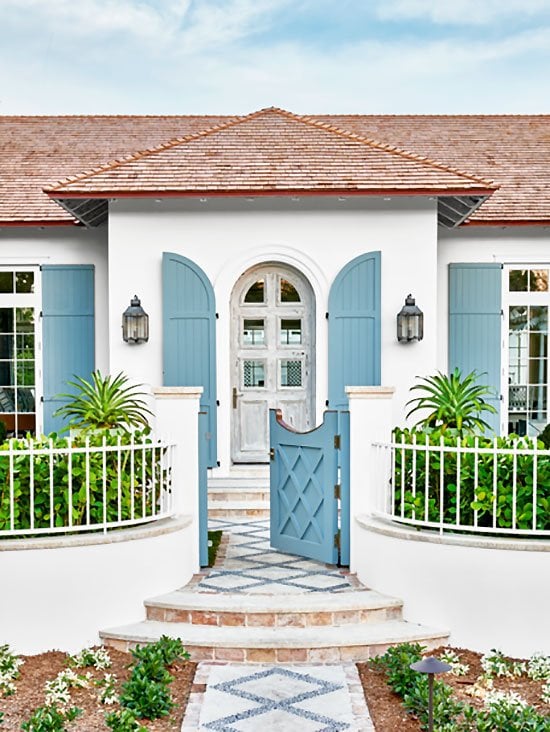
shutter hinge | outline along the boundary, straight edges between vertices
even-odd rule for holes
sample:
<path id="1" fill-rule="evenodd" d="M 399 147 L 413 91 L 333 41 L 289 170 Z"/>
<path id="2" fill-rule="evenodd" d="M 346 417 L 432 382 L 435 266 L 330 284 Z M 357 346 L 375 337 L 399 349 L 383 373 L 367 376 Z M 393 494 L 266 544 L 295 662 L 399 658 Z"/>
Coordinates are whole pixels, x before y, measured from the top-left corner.
<path id="1" fill-rule="evenodd" d="M 39 313 L 39 318 L 43 318 L 43 312 L 42 309 Z"/>
<path id="2" fill-rule="evenodd" d="M 218 314 L 217 311 L 215 315 L 216 319 L 219 319 L 219 312 Z"/>
<path id="3" fill-rule="evenodd" d="M 334 436 L 334 448 L 337 450 L 341 449 L 341 437 L 339 434 Z"/>
<path id="4" fill-rule="evenodd" d="M 216 406 L 219 407 L 220 405 L 220 400 L 216 400 Z"/>
<path id="5" fill-rule="evenodd" d="M 338 500 L 342 499 L 341 498 L 341 485 L 339 484 L 335 484 L 334 489 L 334 498 Z"/>
<path id="6" fill-rule="evenodd" d="M 329 407 L 329 400 L 327 400 L 329 399 L 325 400 L 325 406 L 328 407 Z"/>
<path id="7" fill-rule="evenodd" d="M 329 318 L 329 314 L 330 313 L 326 312 L 325 316 L 328 321 Z"/>
<path id="8" fill-rule="evenodd" d="M 339 531 L 334 534 L 334 548 L 340 550 L 340 531 Z"/>
<path id="9" fill-rule="evenodd" d="M 504 317 L 504 311 L 502 308 L 500 312 L 501 317 Z"/>
<path id="10" fill-rule="evenodd" d="M 43 403 L 44 403 L 44 396 L 41 396 L 40 398 L 40 402 Z"/>

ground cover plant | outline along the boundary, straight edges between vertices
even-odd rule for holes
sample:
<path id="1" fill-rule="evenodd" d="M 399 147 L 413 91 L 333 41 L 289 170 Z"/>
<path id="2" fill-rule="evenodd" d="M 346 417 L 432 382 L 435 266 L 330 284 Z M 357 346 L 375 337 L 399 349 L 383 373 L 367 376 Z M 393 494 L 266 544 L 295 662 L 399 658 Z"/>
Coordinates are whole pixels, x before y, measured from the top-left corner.
<path id="1" fill-rule="evenodd" d="M 440 732 L 548 732 L 550 728 L 550 699 L 545 698 L 545 688 L 549 678 L 550 658 L 538 654 L 526 661 L 511 660 L 497 650 L 485 655 L 459 649 L 442 648 L 431 653 L 451 664 L 452 672 L 437 677 L 434 686 L 434 729 Z M 418 732 L 427 728 L 427 678 L 409 669 L 410 663 L 421 659 L 425 649 L 418 644 L 403 644 L 390 649 L 381 657 L 366 664 L 357 664 L 376 730 L 389 730 L 398 729 L 403 732 Z"/>
<path id="2" fill-rule="evenodd" d="M 188 661 L 179 641 L 165 639 L 158 644 L 152 644 L 152 651 L 141 649 L 136 656 L 111 649 L 97 648 L 87 649 L 73 656 L 56 651 L 21 658 L 20 674 L 15 683 L 15 692 L 7 696 L 0 695 L 0 717 L 4 715 L 0 730 L 23 730 L 27 732 L 94 732 L 101 730 L 117 732 L 136 731 L 163 732 L 180 729 L 196 666 Z M 131 699 L 135 667 L 145 664 L 154 673 L 161 673 L 155 663 L 159 660 L 170 680 L 165 676 L 169 702 L 169 712 L 155 719 L 140 719 L 136 712 L 124 706 L 123 698 Z"/>
<path id="3" fill-rule="evenodd" d="M 208 531 L 208 566 L 213 567 L 215 563 L 216 557 L 220 544 L 222 537 L 222 530 L 216 530 L 214 531 Z"/>

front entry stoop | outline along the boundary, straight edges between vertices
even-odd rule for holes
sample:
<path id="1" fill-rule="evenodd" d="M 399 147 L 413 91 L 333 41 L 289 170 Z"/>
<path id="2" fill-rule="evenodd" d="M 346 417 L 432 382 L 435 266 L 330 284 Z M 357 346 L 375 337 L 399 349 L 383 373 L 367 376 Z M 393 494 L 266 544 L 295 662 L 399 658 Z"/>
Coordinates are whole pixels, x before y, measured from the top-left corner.
<path id="1" fill-rule="evenodd" d="M 401 601 L 361 586 L 354 576 L 335 567 L 271 550 L 269 546 L 269 529 L 266 520 L 238 523 L 225 520 L 212 523 L 230 535 L 225 553 L 210 571 L 196 577 L 185 588 L 145 601 L 146 621 L 101 631 L 100 636 L 105 644 L 123 650 L 158 639 L 163 635 L 180 638 L 195 661 L 205 660 L 255 663 L 334 663 L 366 660 L 382 653 L 391 645 L 403 642 L 419 642 L 431 649 L 448 642 L 448 631 L 403 621 Z"/>
<path id="2" fill-rule="evenodd" d="M 243 466 L 238 469 L 232 470 L 230 475 L 223 477 L 214 476 L 208 478 L 208 513 L 209 519 L 228 519 L 232 520 L 247 519 L 269 519 L 270 503 L 269 470 L 264 466 Z"/>

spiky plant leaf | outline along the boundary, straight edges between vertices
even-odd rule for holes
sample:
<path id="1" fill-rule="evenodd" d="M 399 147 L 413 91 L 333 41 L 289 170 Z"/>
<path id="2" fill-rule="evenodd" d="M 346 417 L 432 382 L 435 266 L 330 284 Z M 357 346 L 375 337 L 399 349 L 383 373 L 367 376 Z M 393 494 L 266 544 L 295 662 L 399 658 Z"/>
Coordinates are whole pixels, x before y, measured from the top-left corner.
<path id="1" fill-rule="evenodd" d="M 109 375 L 103 377 L 100 371 L 93 371 L 90 381 L 77 376 L 75 381 L 68 381 L 68 385 L 74 388 L 76 392 L 60 394 L 57 398 L 67 399 L 65 404 L 55 411 L 54 415 L 69 419 L 69 427 L 76 427 L 84 430 L 121 428 L 127 431 L 132 427 L 148 427 L 148 415 L 152 415 L 143 398 L 146 394 L 140 390 L 141 385 L 128 385 L 129 378 L 121 372 L 113 377 Z"/>
<path id="2" fill-rule="evenodd" d="M 449 429 L 457 430 L 459 434 L 490 430 L 490 425 L 481 417 L 482 413 L 497 413 L 495 407 L 485 401 L 485 397 L 489 396 L 493 393 L 489 387 L 476 383 L 480 375 L 475 370 L 463 378 L 460 370 L 457 368 L 449 375 L 438 372 L 433 376 L 419 378 L 422 383 L 414 385 L 409 391 L 413 392 L 420 391 L 422 395 L 409 400 L 405 406 L 414 405 L 412 409 L 407 413 L 407 418 L 420 410 L 428 410 L 428 414 L 423 416 L 414 426 L 438 428 L 442 431 Z"/>

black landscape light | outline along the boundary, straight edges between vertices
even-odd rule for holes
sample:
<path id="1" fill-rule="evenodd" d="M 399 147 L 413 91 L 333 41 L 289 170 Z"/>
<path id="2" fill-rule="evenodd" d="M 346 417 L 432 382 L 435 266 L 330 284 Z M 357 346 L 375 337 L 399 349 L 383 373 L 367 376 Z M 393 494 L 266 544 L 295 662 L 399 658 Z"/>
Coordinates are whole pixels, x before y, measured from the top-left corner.
<path id="1" fill-rule="evenodd" d="M 428 674 L 428 687 L 429 691 L 428 704 L 428 732 L 433 732 L 433 683 L 435 674 L 444 673 L 451 670 L 451 666 L 434 657 L 426 657 L 420 661 L 410 664 L 410 669 L 418 672 Z"/>

